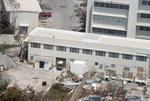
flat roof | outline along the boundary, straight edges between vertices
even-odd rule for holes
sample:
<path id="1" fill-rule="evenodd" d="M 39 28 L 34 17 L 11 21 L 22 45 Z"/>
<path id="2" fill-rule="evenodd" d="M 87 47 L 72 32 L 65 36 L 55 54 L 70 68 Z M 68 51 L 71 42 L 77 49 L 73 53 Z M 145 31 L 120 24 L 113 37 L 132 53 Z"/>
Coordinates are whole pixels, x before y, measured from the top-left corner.
<path id="1" fill-rule="evenodd" d="M 119 37 L 114 36 L 102 35 L 87 33 L 78 32 L 62 30 L 58 29 L 46 28 L 36 27 L 29 35 L 30 38 L 30 35 L 37 36 L 47 37 L 54 38 L 52 37 L 61 39 L 74 40 L 87 42 L 91 42 L 90 41 L 84 39 L 90 39 L 90 35 L 91 37 L 91 39 L 95 41 L 93 41 L 91 43 L 95 42 L 93 43 L 104 44 L 113 45 L 129 47 L 139 48 L 150 49 L 150 40 L 138 39 L 133 38 Z M 25 40 L 27 41 L 26 38 Z M 34 42 L 34 39 L 33 40 Z M 40 40 L 39 41 L 40 43 Z"/>
<path id="2" fill-rule="evenodd" d="M 16 1 L 10 0 L 3 0 L 6 11 L 9 11 L 7 12 L 12 11 L 22 11 L 37 12 L 41 12 L 42 11 L 38 1 L 36 0 L 14 0 Z"/>

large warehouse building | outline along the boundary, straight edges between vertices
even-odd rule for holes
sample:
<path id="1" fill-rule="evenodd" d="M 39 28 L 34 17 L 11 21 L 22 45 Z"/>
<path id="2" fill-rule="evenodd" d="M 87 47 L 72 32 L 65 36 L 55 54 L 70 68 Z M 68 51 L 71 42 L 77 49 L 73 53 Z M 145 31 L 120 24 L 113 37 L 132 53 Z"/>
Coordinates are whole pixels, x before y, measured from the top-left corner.
<path id="1" fill-rule="evenodd" d="M 147 80 L 149 72 L 149 65 L 150 45 L 150 41 L 146 40 L 130 38 L 117 37 L 113 36 L 100 35 L 96 34 L 85 33 L 69 31 L 47 28 L 42 28 L 38 27 L 33 30 L 25 40 L 28 44 L 28 60 L 34 62 L 35 62 L 35 68 L 42 68 L 47 70 L 52 66 L 56 66 L 58 65 L 58 61 L 62 61 L 64 67 L 70 67 L 70 63 L 73 61 L 77 60 L 86 61 L 87 66 L 84 71 L 91 70 L 96 70 L 104 74 L 106 78 L 107 77 L 110 76 L 114 78 L 118 76 L 122 76 L 122 79 L 130 80 L 134 80 L 138 82 L 144 82 Z"/>

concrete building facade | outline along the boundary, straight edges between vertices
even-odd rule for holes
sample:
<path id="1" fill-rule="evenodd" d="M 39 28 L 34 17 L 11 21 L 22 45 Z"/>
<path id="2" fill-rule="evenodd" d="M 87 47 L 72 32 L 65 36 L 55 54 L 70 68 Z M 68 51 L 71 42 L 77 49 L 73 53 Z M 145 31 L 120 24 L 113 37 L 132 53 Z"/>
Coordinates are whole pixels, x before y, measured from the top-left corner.
<path id="1" fill-rule="evenodd" d="M 145 38 L 150 39 L 150 1 L 148 0 L 88 0 L 87 10 L 86 27 L 86 32 L 91 33 L 101 34 L 119 36 L 123 37 L 138 38 Z"/>
<path id="2" fill-rule="evenodd" d="M 32 31 L 34 28 L 38 27 L 39 13 L 42 12 L 41 8 L 37 0 L 14 0 L 16 1 L 10 0 L 2 0 L 2 11 L 3 15 L 2 16 L 2 20 L 5 20 L 10 22 L 10 24 L 15 25 L 16 30 L 15 34 L 25 34 L 25 35 Z"/>
<path id="3" fill-rule="evenodd" d="M 149 60 L 150 46 L 150 42 L 147 40 L 128 38 L 117 37 L 111 36 L 102 35 L 86 33 L 67 31 L 60 30 L 47 28 L 43 28 L 37 27 L 38 28 L 34 29 L 24 41 L 28 43 L 28 60 L 36 63 L 37 57 L 39 61 L 44 61 L 43 59 L 39 60 L 39 57 L 44 58 L 52 60 L 52 64 L 53 66 L 57 66 L 57 61 L 62 60 L 63 60 L 64 64 L 64 67 L 70 67 L 70 63 L 75 60 L 77 60 L 86 61 L 87 65 L 87 68 L 85 68 L 85 71 L 90 70 L 95 70 L 100 72 L 106 76 L 104 77 L 108 77 L 110 76 L 114 78 L 118 76 L 122 76 L 122 79 L 131 80 L 135 80 L 138 82 L 143 82 L 148 79 L 147 78 L 149 73 Z M 41 67 L 37 67 L 35 68 L 39 68 Z M 47 59 L 46 62 L 48 62 Z"/>

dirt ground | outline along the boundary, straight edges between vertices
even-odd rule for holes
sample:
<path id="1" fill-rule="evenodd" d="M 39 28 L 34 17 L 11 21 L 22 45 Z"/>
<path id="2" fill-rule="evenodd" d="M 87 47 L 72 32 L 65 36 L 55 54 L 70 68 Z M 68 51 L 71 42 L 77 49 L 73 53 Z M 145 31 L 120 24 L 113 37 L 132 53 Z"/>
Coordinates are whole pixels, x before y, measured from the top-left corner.
<path id="1" fill-rule="evenodd" d="M 7 68 L 7 70 L 5 70 L 2 72 L 0 73 L 2 73 L 2 77 L 3 79 L 8 81 L 9 82 L 9 86 L 16 86 L 22 89 L 24 89 L 28 86 L 32 86 L 33 87 L 35 91 L 41 92 L 41 91 L 45 90 L 55 82 L 55 78 L 61 74 L 61 71 L 57 71 L 55 67 L 48 71 L 46 71 L 38 69 L 34 69 L 33 65 L 28 65 L 24 63 L 20 63 L 20 62 L 16 60 L 19 58 L 12 59 L 14 58 L 13 54 L 10 54 L 11 53 L 16 53 L 14 52 L 19 50 L 16 49 L 10 49 L 6 51 L 6 53 L 7 55 L 7 51 L 9 54 L 9 56 L 6 55 L 1 55 L 0 53 L 0 59 L 4 61 L 2 62 L 0 62 L 0 64 L 6 65 Z M 47 85 L 46 86 L 42 86 L 42 82 L 45 81 L 46 81 Z M 9 64 L 10 67 L 7 66 Z M 9 57 L 10 55 L 12 56 L 10 57 Z"/>

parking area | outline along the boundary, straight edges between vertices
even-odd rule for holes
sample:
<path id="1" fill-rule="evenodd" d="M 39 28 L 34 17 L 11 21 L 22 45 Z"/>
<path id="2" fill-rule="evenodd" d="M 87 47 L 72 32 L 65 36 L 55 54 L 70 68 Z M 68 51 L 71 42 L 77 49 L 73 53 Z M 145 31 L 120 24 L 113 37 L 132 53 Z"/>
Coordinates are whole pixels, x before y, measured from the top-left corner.
<path id="1" fill-rule="evenodd" d="M 80 2 L 76 0 L 42 0 L 41 4 L 43 9 L 43 11 L 47 12 L 51 12 L 53 16 L 49 17 L 43 19 L 43 17 L 39 22 L 39 26 L 42 27 L 53 28 L 67 30 L 72 30 L 76 31 L 78 30 L 80 26 L 79 21 L 80 23 L 80 19 L 77 17 L 76 16 L 74 10 L 74 5 Z"/>

